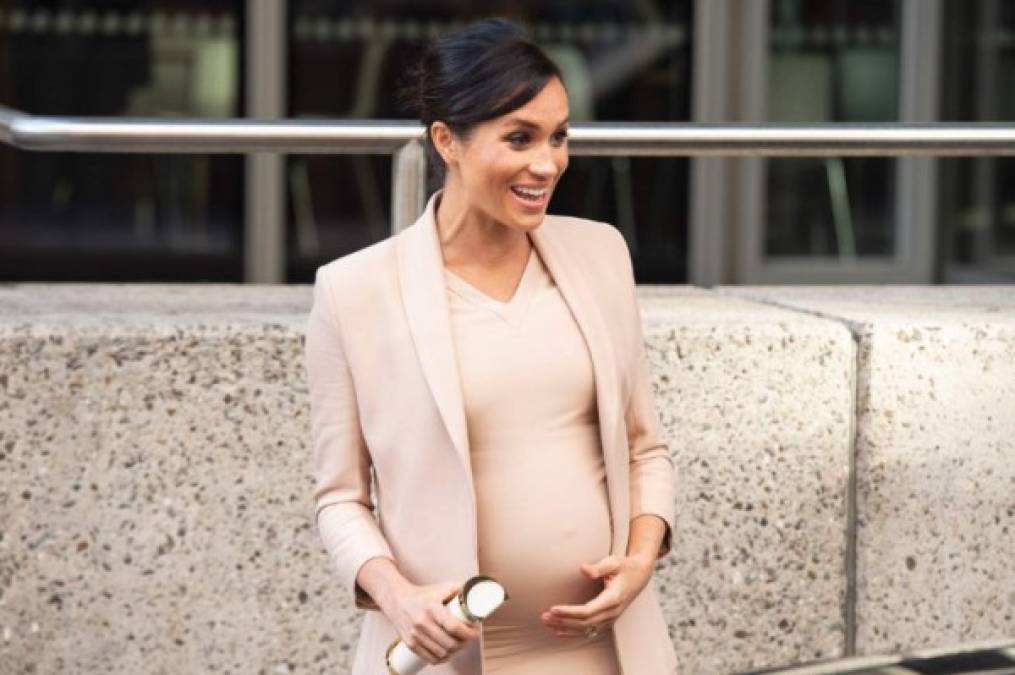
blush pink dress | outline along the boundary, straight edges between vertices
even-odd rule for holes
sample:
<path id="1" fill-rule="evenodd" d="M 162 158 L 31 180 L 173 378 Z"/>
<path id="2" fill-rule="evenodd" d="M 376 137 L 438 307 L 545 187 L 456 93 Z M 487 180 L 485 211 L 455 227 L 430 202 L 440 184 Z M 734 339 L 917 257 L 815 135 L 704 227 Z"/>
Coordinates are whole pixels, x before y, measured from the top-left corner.
<path id="1" fill-rule="evenodd" d="M 589 580 L 579 569 L 580 562 L 596 562 L 610 553 L 611 525 L 597 411 L 593 367 L 585 341 L 557 287 L 533 247 L 515 294 L 508 302 L 497 301 L 445 268 L 445 276 L 453 335 L 465 406 L 478 510 L 479 571 L 503 583 L 510 597 L 482 626 L 485 673 L 504 675 L 620 674 L 611 627 L 606 626 L 593 638 L 557 638 L 539 617 L 555 604 L 582 604 L 595 597 L 604 587 L 600 580 Z"/>

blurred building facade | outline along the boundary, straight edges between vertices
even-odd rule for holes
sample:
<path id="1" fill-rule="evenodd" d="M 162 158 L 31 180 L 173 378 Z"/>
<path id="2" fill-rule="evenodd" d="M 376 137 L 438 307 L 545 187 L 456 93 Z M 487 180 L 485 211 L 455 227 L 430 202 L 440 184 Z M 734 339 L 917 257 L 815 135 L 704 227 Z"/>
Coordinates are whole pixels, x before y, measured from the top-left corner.
<path id="1" fill-rule="evenodd" d="M 407 118 L 394 96 L 402 75 L 431 38 L 483 16 L 502 15 L 524 22 L 565 71 L 573 121 L 763 122 L 1015 121 L 1015 4 L 994 0 L 588 0 L 466 2 L 459 0 L 0 0 L 0 104 L 36 115 L 232 117 L 274 115 L 297 118 Z M 612 222 L 628 237 L 639 282 L 672 284 L 841 283 L 1002 283 L 1015 281 L 1015 158 L 573 158 L 549 210 Z M 277 212 L 284 221 L 284 270 L 272 281 L 310 282 L 316 266 L 390 235 L 391 159 L 379 156 L 285 156 L 273 190 L 261 191 L 250 177 L 254 156 L 33 153 L 0 146 L 0 281 L 242 281 L 250 278 L 251 224 L 259 214 Z"/>

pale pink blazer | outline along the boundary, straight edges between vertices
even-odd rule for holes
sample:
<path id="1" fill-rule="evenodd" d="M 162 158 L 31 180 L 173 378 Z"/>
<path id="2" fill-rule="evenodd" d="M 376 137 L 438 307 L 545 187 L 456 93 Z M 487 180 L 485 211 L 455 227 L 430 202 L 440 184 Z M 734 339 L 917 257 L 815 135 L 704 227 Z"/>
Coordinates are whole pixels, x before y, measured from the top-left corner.
<path id="1" fill-rule="evenodd" d="M 447 304 L 442 257 L 434 215 L 435 192 L 417 222 L 394 236 L 321 266 L 316 275 L 313 304 L 306 329 L 305 364 L 310 396 L 315 488 L 313 496 L 319 532 L 345 590 L 358 608 L 377 610 L 377 606 L 354 581 L 360 568 L 370 557 L 389 556 L 412 583 L 461 582 L 478 573 L 476 511 L 468 436 Z M 626 554 L 630 518 L 647 512 L 660 516 L 668 526 L 658 557 L 669 553 L 674 515 L 674 470 L 654 409 L 630 256 L 622 235 L 608 223 L 548 214 L 530 236 L 580 328 L 592 357 L 612 525 L 612 554 Z M 625 675 L 669 674 L 675 671 L 676 658 L 654 585 L 651 581 L 613 624 L 618 654 Z M 398 633 L 381 612 L 368 611 L 363 621 L 351 668 L 354 675 L 385 674 L 384 653 Z M 429 674 L 482 674 L 482 639 L 475 639 L 444 664 L 424 670 Z M 376 476 L 375 513 L 371 499 L 371 466 Z"/>

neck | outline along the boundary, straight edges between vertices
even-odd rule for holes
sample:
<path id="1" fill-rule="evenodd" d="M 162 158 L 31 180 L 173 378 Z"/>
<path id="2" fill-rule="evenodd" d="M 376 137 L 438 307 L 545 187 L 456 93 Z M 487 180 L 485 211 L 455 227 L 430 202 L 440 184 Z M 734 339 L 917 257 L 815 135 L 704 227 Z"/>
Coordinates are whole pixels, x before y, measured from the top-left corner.
<path id="1" fill-rule="evenodd" d="M 527 259 L 531 246 L 527 233 L 510 228 L 493 219 L 470 204 L 461 188 L 452 184 L 445 186 L 435 205 L 435 217 L 444 263 L 447 267 L 462 267 L 475 266 L 491 269 L 513 264 L 519 259 Z"/>

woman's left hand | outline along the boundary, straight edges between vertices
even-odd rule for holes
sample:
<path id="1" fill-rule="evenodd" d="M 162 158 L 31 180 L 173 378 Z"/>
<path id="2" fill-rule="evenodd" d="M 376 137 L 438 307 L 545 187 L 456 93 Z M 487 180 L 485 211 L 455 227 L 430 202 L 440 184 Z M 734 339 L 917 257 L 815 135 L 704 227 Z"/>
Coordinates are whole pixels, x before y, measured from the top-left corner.
<path id="1" fill-rule="evenodd" d="M 603 591 L 587 603 L 580 605 L 555 605 L 541 615 L 542 621 L 559 637 L 588 637 L 587 631 L 594 626 L 601 631 L 621 614 L 650 580 L 654 569 L 653 562 L 642 557 L 610 555 L 593 564 L 582 563 L 580 567 L 583 574 L 592 579 L 602 579 L 604 583 Z"/>

